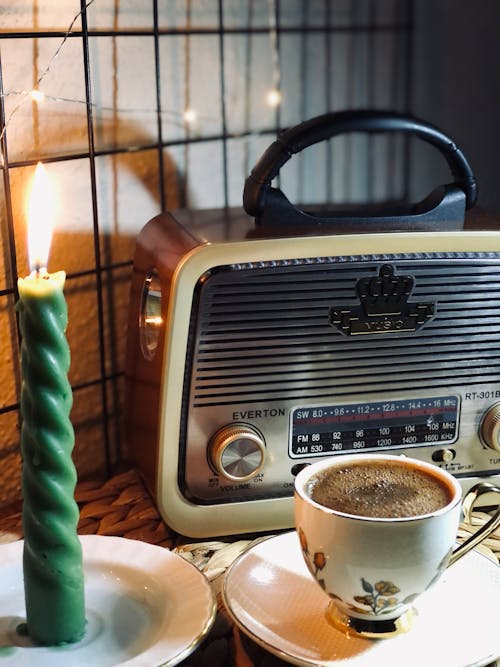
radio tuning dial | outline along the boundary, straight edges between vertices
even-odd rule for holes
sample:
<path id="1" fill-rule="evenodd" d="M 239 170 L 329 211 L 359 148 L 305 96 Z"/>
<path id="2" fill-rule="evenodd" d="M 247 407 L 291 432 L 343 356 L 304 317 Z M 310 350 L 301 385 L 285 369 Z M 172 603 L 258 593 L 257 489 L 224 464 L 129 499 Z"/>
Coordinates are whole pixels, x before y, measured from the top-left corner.
<path id="1" fill-rule="evenodd" d="M 500 403 L 497 403 L 489 408 L 485 414 L 484 414 L 480 429 L 483 442 L 489 447 L 497 451 L 500 451 Z"/>
<path id="2" fill-rule="evenodd" d="M 209 444 L 209 460 L 216 472 L 233 481 L 243 482 L 257 475 L 263 467 L 265 459 L 265 442 L 259 432 L 248 426 L 244 425 L 233 424 L 225 427 L 218 431 L 212 438 Z"/>

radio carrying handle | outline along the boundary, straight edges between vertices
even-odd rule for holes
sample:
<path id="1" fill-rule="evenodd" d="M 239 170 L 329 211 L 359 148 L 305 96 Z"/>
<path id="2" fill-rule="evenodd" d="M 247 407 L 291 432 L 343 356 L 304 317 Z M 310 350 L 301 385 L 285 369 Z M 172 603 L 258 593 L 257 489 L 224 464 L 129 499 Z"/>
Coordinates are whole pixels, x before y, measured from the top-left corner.
<path id="1" fill-rule="evenodd" d="M 258 225 L 267 227 L 302 226 L 347 223 L 351 225 L 376 225 L 385 229 L 419 230 L 426 229 L 454 229 L 463 226 L 465 211 L 475 205 L 478 193 L 477 184 L 469 163 L 457 145 L 438 128 L 410 115 L 403 115 L 395 112 L 374 110 L 359 110 L 326 113 L 299 124 L 280 133 L 275 141 L 265 151 L 246 180 L 243 195 L 243 205 L 246 212 L 254 217 Z M 372 133 L 387 133 L 398 132 L 415 136 L 432 145 L 445 157 L 455 180 L 452 184 L 439 186 L 424 200 L 401 211 L 394 210 L 380 215 L 352 215 L 344 213 L 331 215 L 326 217 L 305 212 L 292 204 L 279 188 L 271 187 L 271 183 L 283 165 L 295 154 L 312 145 L 340 134 L 353 132 Z"/>

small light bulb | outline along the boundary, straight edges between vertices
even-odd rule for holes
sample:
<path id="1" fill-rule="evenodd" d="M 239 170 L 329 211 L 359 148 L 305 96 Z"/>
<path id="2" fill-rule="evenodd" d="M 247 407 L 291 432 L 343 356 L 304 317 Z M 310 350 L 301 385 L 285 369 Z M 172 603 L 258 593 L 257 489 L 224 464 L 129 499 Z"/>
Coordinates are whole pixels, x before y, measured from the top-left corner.
<path id="1" fill-rule="evenodd" d="M 274 89 L 268 92 L 266 96 L 266 101 L 269 107 L 274 108 L 278 107 L 281 103 L 282 99 L 281 91 Z"/>
<path id="2" fill-rule="evenodd" d="M 31 97 L 33 101 L 40 102 L 42 102 L 45 98 L 45 96 L 43 92 L 37 89 L 33 89 L 30 93 L 30 97 Z"/>
<path id="3" fill-rule="evenodd" d="M 197 120 L 197 114 L 196 110 L 190 108 L 186 108 L 184 112 L 183 117 L 186 124 L 191 126 L 195 124 Z"/>

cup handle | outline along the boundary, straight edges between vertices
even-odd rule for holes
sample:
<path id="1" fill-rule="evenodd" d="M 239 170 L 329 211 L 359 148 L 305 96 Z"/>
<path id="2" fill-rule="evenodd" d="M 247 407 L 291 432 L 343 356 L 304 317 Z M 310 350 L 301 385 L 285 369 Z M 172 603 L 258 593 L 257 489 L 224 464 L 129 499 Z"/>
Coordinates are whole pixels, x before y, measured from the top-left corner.
<path id="1" fill-rule="evenodd" d="M 447 566 L 449 566 L 454 563 L 476 546 L 495 530 L 500 524 L 500 504 L 499 506 L 489 521 L 488 521 L 470 537 L 453 551 Z M 500 496 L 500 488 L 489 482 L 480 482 L 471 488 L 466 494 L 462 504 L 464 515 L 464 520 L 471 524 L 471 513 L 477 499 L 482 495 L 486 493 L 498 493 Z"/>

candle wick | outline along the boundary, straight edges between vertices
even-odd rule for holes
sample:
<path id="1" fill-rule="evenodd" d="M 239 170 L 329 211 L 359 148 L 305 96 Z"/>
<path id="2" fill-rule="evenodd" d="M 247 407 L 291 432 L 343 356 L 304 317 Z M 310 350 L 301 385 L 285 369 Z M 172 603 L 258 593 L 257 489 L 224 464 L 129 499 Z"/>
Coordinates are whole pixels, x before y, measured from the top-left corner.
<path id="1" fill-rule="evenodd" d="M 41 266 L 43 265 L 41 263 L 37 262 L 31 274 L 31 276 L 37 279 L 49 279 L 49 275 L 47 270 L 45 266 Z"/>

